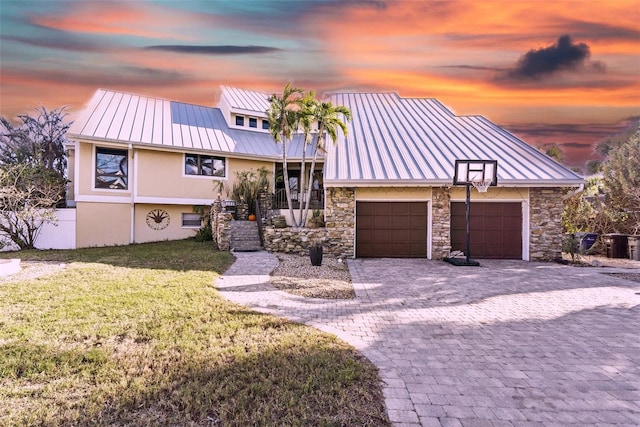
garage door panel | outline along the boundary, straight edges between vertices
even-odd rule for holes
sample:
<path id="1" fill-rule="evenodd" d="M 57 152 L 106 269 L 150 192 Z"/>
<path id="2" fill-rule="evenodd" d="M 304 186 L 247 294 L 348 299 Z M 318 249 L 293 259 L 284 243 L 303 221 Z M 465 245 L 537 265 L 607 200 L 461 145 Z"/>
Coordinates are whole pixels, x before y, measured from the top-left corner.
<path id="1" fill-rule="evenodd" d="M 475 258 L 489 258 L 522 259 L 522 215 L 521 202 L 472 202 L 470 208 L 470 248 L 471 256 Z M 465 251 L 466 243 L 466 210 L 465 203 L 453 202 L 451 206 L 451 234 L 452 250 L 458 250 Z"/>
<path id="2" fill-rule="evenodd" d="M 505 217 L 503 220 L 502 226 L 505 228 L 510 229 L 515 229 L 520 230 L 522 225 L 522 223 L 521 218 L 511 217 Z"/>
<path id="3" fill-rule="evenodd" d="M 364 228 L 375 228 L 375 219 L 374 217 L 366 216 L 360 216 L 359 218 L 360 226 Z"/>
<path id="4" fill-rule="evenodd" d="M 428 207 L 427 202 L 356 202 L 356 257 L 427 257 L 427 229 Z"/>

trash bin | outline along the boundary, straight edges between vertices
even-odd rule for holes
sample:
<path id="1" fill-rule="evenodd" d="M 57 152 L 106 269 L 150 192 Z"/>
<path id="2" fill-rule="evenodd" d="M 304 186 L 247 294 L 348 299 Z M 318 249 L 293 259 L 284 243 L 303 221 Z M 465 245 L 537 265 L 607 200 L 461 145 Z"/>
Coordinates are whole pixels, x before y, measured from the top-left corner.
<path id="1" fill-rule="evenodd" d="M 576 233 L 576 235 L 579 239 L 579 250 L 581 254 L 585 254 L 595 243 L 598 237 L 598 233 Z"/>
<path id="2" fill-rule="evenodd" d="M 628 236 L 623 234 L 608 234 L 604 236 L 604 240 L 606 247 L 606 256 L 609 258 L 628 258 Z"/>
<path id="3" fill-rule="evenodd" d="M 640 235 L 635 235 L 637 236 L 628 236 L 628 249 L 629 259 L 637 261 L 640 261 Z"/>

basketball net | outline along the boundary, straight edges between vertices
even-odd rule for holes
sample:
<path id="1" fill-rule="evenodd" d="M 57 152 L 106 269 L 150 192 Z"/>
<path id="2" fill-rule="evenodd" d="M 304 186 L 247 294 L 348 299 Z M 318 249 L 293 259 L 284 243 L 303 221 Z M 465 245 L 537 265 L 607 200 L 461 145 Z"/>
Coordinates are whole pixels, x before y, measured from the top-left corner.
<path id="1" fill-rule="evenodd" d="M 476 188 L 478 192 L 482 193 L 486 193 L 492 181 L 493 180 L 487 179 L 483 180 L 477 180 L 471 181 L 472 185 Z"/>

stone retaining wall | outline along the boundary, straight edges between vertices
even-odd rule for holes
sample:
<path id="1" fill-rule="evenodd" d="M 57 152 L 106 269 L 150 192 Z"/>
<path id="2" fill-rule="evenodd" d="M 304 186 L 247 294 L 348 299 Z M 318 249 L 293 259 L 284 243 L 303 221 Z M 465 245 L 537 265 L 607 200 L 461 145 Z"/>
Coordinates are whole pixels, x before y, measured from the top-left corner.
<path id="1" fill-rule="evenodd" d="M 353 257 L 353 246 L 347 244 L 342 240 L 341 236 L 336 236 L 333 230 L 329 230 L 325 228 L 284 228 L 264 227 L 264 249 L 270 252 L 276 252 L 302 254 L 306 255 L 310 246 L 316 243 L 321 243 L 323 247 L 323 253 L 327 255 L 331 255 L 337 258 L 349 258 Z"/>
<path id="2" fill-rule="evenodd" d="M 354 254 L 355 216 L 355 192 L 353 188 L 326 188 L 327 194 L 324 212 L 326 228 L 282 228 L 264 227 L 264 248 L 271 252 L 278 252 L 308 254 L 308 247 L 317 242 L 321 243 L 326 254 L 341 258 L 352 258 Z"/>

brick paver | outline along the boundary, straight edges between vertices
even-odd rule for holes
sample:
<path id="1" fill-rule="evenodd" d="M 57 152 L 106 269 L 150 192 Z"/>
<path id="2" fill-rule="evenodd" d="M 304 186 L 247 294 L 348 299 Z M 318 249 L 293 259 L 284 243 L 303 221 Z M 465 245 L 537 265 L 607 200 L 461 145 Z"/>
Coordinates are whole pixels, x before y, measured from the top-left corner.
<path id="1" fill-rule="evenodd" d="M 482 261 L 482 267 L 455 267 L 443 262 L 420 259 L 366 259 L 348 260 L 357 296 L 352 300 L 326 300 L 302 298 L 276 290 L 268 284 L 268 274 L 277 264 L 277 258 L 265 252 L 236 253 L 237 261 L 215 284 L 229 300 L 269 313 L 307 324 L 336 335 L 354 346 L 379 367 L 388 414 L 397 426 L 453 425 L 472 426 L 640 425 L 640 284 L 602 274 L 603 269 L 570 267 L 553 264 L 495 260 Z"/>

